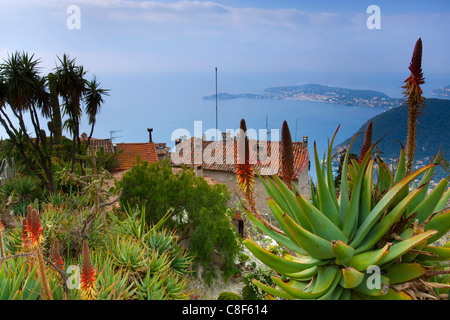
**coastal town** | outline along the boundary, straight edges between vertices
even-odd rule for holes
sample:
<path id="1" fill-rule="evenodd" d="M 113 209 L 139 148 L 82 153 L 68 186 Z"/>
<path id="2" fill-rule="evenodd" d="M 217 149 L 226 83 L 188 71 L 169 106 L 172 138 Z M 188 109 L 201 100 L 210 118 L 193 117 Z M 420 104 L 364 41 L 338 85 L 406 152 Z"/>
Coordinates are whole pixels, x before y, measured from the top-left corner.
<path id="1" fill-rule="evenodd" d="M 248 99 L 279 99 L 305 101 L 312 101 L 339 104 L 349 106 L 365 106 L 375 108 L 380 108 L 389 109 L 397 107 L 401 104 L 401 100 L 397 98 L 392 98 L 381 92 L 370 90 L 359 90 L 326 86 L 315 84 L 306 84 L 304 85 L 281 87 L 274 87 L 265 89 L 263 94 L 254 94 L 250 93 L 236 94 L 222 93 L 218 94 L 217 98 L 222 100 L 243 98 Z M 206 100 L 216 99 L 216 95 L 212 95 L 203 98 Z"/>

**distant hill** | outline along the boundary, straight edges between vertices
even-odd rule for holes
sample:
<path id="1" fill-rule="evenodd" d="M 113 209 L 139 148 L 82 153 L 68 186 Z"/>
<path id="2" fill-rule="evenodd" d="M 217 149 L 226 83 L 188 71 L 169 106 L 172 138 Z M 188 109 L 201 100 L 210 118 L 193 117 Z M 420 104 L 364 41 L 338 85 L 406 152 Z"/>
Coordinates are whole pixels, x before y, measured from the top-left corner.
<path id="1" fill-rule="evenodd" d="M 428 164 L 432 157 L 436 155 L 442 146 L 442 151 L 446 151 L 446 159 L 450 160 L 450 132 L 449 128 L 450 110 L 450 100 L 438 99 L 426 99 L 424 113 L 419 116 L 417 128 L 417 134 L 415 160 L 415 165 Z M 401 106 L 396 108 L 386 111 L 374 117 L 364 124 L 358 131 L 362 133 L 356 139 L 350 152 L 358 154 L 361 150 L 364 132 L 368 122 L 372 120 L 373 126 L 373 142 L 379 141 L 386 132 L 385 138 L 378 145 L 385 161 L 394 158 L 398 159 L 400 148 L 399 140 L 405 147 L 407 132 L 407 106 Z M 440 167 L 434 179 L 435 183 L 445 176 L 445 172 Z M 351 141 L 352 137 L 350 137 L 334 149 L 337 150 L 341 146 L 347 147 Z"/>
<path id="2" fill-rule="evenodd" d="M 265 93 L 259 94 L 243 93 L 239 94 L 219 93 L 217 99 L 236 99 L 240 98 L 255 99 L 278 99 L 301 100 L 307 100 L 341 104 L 346 105 L 353 105 L 385 108 L 389 109 L 400 105 L 400 99 L 392 98 L 381 92 L 372 90 L 358 90 L 345 88 L 333 87 L 317 84 L 304 84 L 303 85 L 276 87 L 272 87 L 265 89 Z M 216 98 L 214 94 L 202 98 L 206 100 L 211 100 Z"/>
<path id="3" fill-rule="evenodd" d="M 439 97 L 450 99 L 450 85 L 446 85 L 448 86 L 445 86 L 435 89 L 431 91 L 431 94 L 435 95 Z"/>

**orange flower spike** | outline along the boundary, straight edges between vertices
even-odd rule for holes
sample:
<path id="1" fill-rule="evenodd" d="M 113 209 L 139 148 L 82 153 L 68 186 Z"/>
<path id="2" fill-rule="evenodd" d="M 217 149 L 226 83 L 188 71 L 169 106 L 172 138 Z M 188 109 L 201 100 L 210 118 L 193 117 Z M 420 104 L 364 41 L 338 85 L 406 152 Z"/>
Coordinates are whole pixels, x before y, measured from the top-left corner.
<path id="1" fill-rule="evenodd" d="M 362 147 L 361 150 L 359 159 L 359 163 L 361 163 L 370 147 L 372 147 L 372 133 L 373 129 L 372 128 L 372 121 L 370 121 L 367 126 L 366 129 Z"/>
<path id="2" fill-rule="evenodd" d="M 247 134 L 247 129 L 246 124 L 244 119 L 241 119 L 240 126 L 240 133 L 241 135 L 239 139 L 237 151 L 237 160 L 236 171 L 238 178 L 238 183 L 240 187 L 244 193 L 253 188 L 254 180 L 254 174 L 249 159 L 249 146 Z"/>
<path id="3" fill-rule="evenodd" d="M 81 296 L 83 300 L 96 300 L 98 296 L 96 285 L 96 272 L 92 265 L 90 257 L 90 252 L 87 241 L 85 239 L 83 242 L 82 254 L 83 264 L 81 276 Z"/>
<path id="4" fill-rule="evenodd" d="M 282 167 L 282 171 L 283 179 L 291 191 L 292 189 L 292 182 L 294 171 L 293 167 L 294 163 L 294 156 L 293 152 L 292 139 L 288 125 L 286 120 L 284 121 L 282 126 L 281 143 L 281 151 Z"/>
<path id="5" fill-rule="evenodd" d="M 22 223 L 22 245 L 24 249 L 28 248 L 29 244 L 28 232 L 27 230 L 29 229 L 28 224 L 28 222 L 26 218 L 23 218 Z"/>
<path id="6" fill-rule="evenodd" d="M 26 228 L 29 244 L 33 247 L 38 247 L 43 241 L 43 236 L 42 234 L 43 228 L 40 223 L 39 219 L 39 215 L 37 211 L 37 210 L 30 208 L 32 207 L 28 205 L 27 210 L 30 214 L 27 214 L 27 221 Z"/>
<path id="7" fill-rule="evenodd" d="M 53 262 L 57 265 L 64 271 L 64 263 L 60 254 L 59 248 L 59 244 L 56 238 L 53 243 L 52 250 L 51 255 L 52 253 L 52 258 Z"/>

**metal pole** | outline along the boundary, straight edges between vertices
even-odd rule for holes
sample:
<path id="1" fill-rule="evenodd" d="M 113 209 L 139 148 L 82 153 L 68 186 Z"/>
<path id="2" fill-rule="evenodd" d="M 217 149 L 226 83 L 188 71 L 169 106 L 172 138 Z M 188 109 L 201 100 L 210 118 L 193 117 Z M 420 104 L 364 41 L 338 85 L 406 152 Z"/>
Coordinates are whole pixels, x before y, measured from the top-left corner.
<path id="1" fill-rule="evenodd" d="M 215 67 L 215 72 L 216 88 L 216 138 L 217 142 L 219 140 L 218 133 L 218 98 L 217 75 L 217 67 Z"/>

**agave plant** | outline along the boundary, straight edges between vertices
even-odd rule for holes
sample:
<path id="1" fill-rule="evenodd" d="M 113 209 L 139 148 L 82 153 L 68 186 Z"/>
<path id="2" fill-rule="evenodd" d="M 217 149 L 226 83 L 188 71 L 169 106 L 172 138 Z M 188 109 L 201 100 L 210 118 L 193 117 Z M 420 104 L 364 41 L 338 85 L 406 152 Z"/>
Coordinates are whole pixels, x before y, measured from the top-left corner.
<path id="1" fill-rule="evenodd" d="M 130 272 L 124 269 L 117 267 L 109 253 L 99 250 L 92 250 L 90 253 L 90 258 L 92 265 L 94 265 L 98 271 L 96 274 L 95 279 L 97 291 L 97 300 L 126 300 L 132 298 L 136 290 L 135 286 L 130 280 Z M 82 290 L 71 290 L 71 299 L 77 300 L 82 298 Z M 78 263 L 83 263 L 80 259 Z"/>
<path id="2" fill-rule="evenodd" d="M 138 289 L 137 296 L 140 300 L 187 300 L 188 296 L 185 291 L 188 284 L 188 280 L 174 273 L 167 270 L 153 274 L 148 272 L 144 278 L 140 280 L 138 280 L 136 284 Z"/>
<path id="3" fill-rule="evenodd" d="M 148 259 L 146 250 L 139 241 L 138 241 L 133 238 L 129 237 L 127 238 L 117 238 L 115 245 L 112 246 L 110 250 L 111 257 L 112 257 L 115 264 L 119 267 L 123 268 L 132 272 L 137 272 L 145 270 L 147 267 Z"/>
<path id="4" fill-rule="evenodd" d="M 449 288 L 449 285 L 434 282 L 437 276 L 450 273 L 441 262 L 450 259 L 450 242 L 438 248 L 432 244 L 450 230 L 450 210 L 445 207 L 450 195 L 447 180 L 442 179 L 432 191 L 428 193 L 429 182 L 435 171 L 435 162 L 407 175 L 406 170 L 405 154 L 403 149 L 395 170 L 391 171 L 381 158 L 374 156 L 373 147 L 366 149 L 361 161 L 349 161 L 350 146 L 344 158 L 340 188 L 336 193 L 333 176 L 331 151 L 335 135 L 328 146 L 328 152 L 321 165 L 315 144 L 314 154 L 317 176 L 317 185 L 312 187 L 311 200 L 305 199 L 294 187 L 292 192 L 278 177 L 261 179 L 270 197 L 267 201 L 273 215 L 281 230 L 277 232 L 262 222 L 252 212 L 247 211 L 248 218 L 263 232 L 294 253 L 280 257 L 264 249 L 248 238 L 243 242 L 256 257 L 280 275 L 272 278 L 277 287 L 270 287 L 256 280 L 252 283 L 271 295 L 286 299 L 398 299 L 439 298 L 433 288 Z M 419 183 L 412 183 L 422 175 Z"/>
<path id="5" fill-rule="evenodd" d="M 144 244 L 151 252 L 167 253 L 170 263 L 170 267 L 176 272 L 181 274 L 185 274 L 189 273 L 193 258 L 184 248 L 177 243 L 177 237 L 174 232 L 167 229 L 163 228 L 159 231 L 154 228 L 149 231 L 146 237 Z"/>

